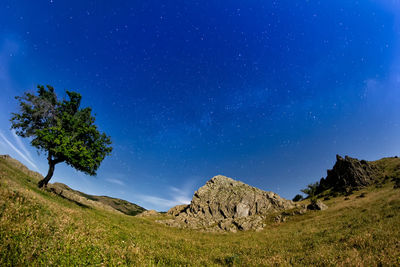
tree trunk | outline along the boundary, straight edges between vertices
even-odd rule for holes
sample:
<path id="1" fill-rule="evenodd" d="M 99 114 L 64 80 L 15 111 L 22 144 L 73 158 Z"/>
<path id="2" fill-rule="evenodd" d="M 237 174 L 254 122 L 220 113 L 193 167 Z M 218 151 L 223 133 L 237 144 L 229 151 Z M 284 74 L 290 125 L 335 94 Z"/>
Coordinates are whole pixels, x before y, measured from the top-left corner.
<path id="1" fill-rule="evenodd" d="M 44 186 L 47 187 L 48 182 L 49 182 L 53 175 L 55 167 L 55 163 L 51 160 L 49 162 L 49 169 L 47 174 L 45 178 L 44 176 L 44 179 L 40 180 L 38 184 L 38 187 L 41 188 Z"/>

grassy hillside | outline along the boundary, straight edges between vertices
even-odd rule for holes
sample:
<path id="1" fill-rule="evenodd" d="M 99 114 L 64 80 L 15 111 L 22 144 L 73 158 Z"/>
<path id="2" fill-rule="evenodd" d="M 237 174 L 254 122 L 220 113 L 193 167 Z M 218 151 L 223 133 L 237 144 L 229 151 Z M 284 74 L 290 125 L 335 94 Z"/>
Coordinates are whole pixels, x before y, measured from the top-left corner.
<path id="1" fill-rule="evenodd" d="M 98 196 L 86 194 L 82 192 L 75 190 L 64 184 L 55 182 L 57 183 L 49 183 L 47 190 L 51 191 L 60 196 L 74 202 L 78 205 L 120 213 L 121 212 L 125 214 L 134 216 L 146 210 L 146 209 L 135 204 L 122 199 L 114 198 L 106 196 Z M 43 179 L 42 175 L 36 172 L 30 170 L 20 162 L 14 159 L 8 155 L 0 155 L 0 159 L 4 159 L 7 165 L 11 166 L 15 169 L 20 171 L 26 175 L 29 182 L 37 184 L 39 180 Z"/>
<path id="2" fill-rule="evenodd" d="M 400 179 L 400 159 L 397 157 L 387 157 L 389 158 L 384 158 L 376 161 L 372 161 L 371 163 L 376 166 L 380 171 L 381 169 L 381 176 L 377 179 L 381 181 L 379 182 L 384 182 L 385 178 L 396 179 Z"/>
<path id="3" fill-rule="evenodd" d="M 109 206 L 114 210 L 121 212 L 125 214 L 134 216 L 146 210 L 146 209 L 135 204 L 121 199 L 104 196 L 98 196 L 86 194 L 82 192 L 72 189 L 66 185 L 62 183 L 55 183 L 50 185 L 51 190 L 62 196 L 71 200 L 76 201 L 81 204 L 84 205 L 102 208 L 107 210 Z"/>
<path id="4" fill-rule="evenodd" d="M 311 212 L 301 215 L 292 216 L 284 223 L 276 223 L 271 219 L 267 221 L 268 226 L 261 232 L 219 233 L 204 233 L 193 230 L 171 228 L 154 222 L 157 218 L 139 218 L 78 205 L 51 192 L 37 189 L 35 179 L 0 157 L 0 266 L 31 265 L 135 265 L 143 266 L 170 265 L 210 265 L 264 265 L 283 264 L 308 265 L 312 264 L 327 265 L 400 265 L 400 189 L 393 189 L 394 182 L 389 179 L 377 188 L 375 185 L 350 195 L 348 201 L 343 197 L 332 198 L 324 203 L 330 206 L 328 210 Z M 397 175 L 388 169 L 388 176 Z"/>

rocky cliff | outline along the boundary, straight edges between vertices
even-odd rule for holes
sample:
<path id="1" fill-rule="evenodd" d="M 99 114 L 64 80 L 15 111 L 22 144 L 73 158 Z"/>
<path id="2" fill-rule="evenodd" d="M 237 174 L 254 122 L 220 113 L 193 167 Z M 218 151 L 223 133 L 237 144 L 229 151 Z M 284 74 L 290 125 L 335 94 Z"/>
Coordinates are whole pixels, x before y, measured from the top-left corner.
<path id="1" fill-rule="evenodd" d="M 332 188 L 335 191 L 347 191 L 367 186 L 374 182 L 379 174 L 379 170 L 373 164 L 368 162 L 364 160 L 360 160 L 346 156 L 343 158 L 337 154 L 336 158 L 336 162 L 332 169 L 327 171 L 327 177 L 320 180 L 319 191 L 321 191 Z"/>
<path id="2" fill-rule="evenodd" d="M 190 204 L 177 206 L 167 212 L 175 218 L 161 222 L 163 222 L 171 226 L 213 230 L 227 230 L 232 231 L 253 229 L 258 230 L 263 229 L 263 216 L 279 211 L 295 207 L 293 202 L 285 199 L 274 193 L 261 190 L 243 183 L 221 175 L 214 177 L 203 186 L 196 191 Z"/>

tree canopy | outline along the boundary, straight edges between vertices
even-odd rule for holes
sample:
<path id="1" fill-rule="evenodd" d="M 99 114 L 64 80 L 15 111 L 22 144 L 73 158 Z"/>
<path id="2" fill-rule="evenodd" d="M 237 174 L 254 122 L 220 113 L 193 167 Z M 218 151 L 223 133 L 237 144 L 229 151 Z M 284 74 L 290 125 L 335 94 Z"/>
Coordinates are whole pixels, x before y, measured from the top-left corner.
<path id="1" fill-rule="evenodd" d="M 12 113 L 12 129 L 16 130 L 17 135 L 24 137 L 31 138 L 31 145 L 35 147 L 40 151 L 47 153 L 47 157 L 49 165 L 49 172 L 45 178 L 39 182 L 39 187 L 47 185 L 53 174 L 55 165 L 61 162 L 64 162 L 72 167 L 89 175 L 96 175 L 96 172 L 104 158 L 111 153 L 112 150 L 110 137 L 105 134 L 100 132 L 95 124 L 95 119 L 91 114 L 92 111 L 90 107 L 80 108 L 82 97 L 78 92 L 66 91 L 68 99 L 58 100 L 57 96 L 52 86 L 48 85 L 45 87 L 40 84 L 37 88 L 37 95 L 27 92 L 22 96 L 15 97 L 19 101 L 20 113 Z"/>

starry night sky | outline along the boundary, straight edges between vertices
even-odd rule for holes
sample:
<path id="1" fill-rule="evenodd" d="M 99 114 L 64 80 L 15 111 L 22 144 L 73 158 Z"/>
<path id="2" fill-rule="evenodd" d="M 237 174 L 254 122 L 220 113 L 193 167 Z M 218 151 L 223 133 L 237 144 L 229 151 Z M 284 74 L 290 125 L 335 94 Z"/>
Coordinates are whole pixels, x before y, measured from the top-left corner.
<path id="1" fill-rule="evenodd" d="M 65 89 L 81 92 L 84 106 L 91 106 L 96 114 L 96 122 L 100 129 L 112 137 L 114 149 L 112 155 L 105 159 L 96 177 L 85 176 L 62 164 L 58 165 L 52 182 L 59 181 L 87 193 L 119 197 L 136 203 L 149 209 L 166 210 L 174 205 L 190 201 L 194 191 L 215 175 L 222 174 L 283 196 L 290 199 L 309 183 L 319 180 L 334 163 L 336 153 L 371 160 L 400 154 L 400 3 L 392 0 L 271 1 L 37 1 L 1 0 L 0 6 L 0 154 L 10 154 L 31 168 L 47 174 L 46 155 L 39 155 L 29 146 L 29 140 L 22 140 L 10 131 L 10 112 L 17 111 L 17 103 L 14 97 L 28 90 L 33 91 L 37 84 L 52 84 L 60 97 L 65 97 Z"/>

